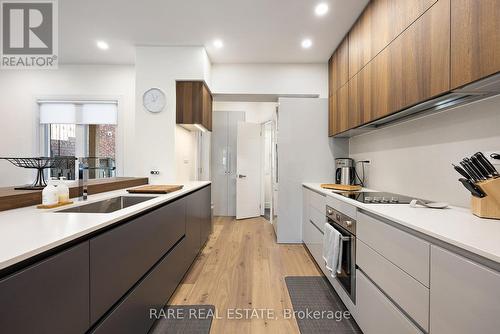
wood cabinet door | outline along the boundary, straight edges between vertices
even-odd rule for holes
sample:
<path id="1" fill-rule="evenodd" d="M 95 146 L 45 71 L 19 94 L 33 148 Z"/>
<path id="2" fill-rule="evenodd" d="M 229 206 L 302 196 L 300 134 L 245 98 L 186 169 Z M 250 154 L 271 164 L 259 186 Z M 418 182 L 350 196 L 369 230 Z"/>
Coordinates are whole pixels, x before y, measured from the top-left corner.
<path id="1" fill-rule="evenodd" d="M 346 84 L 343 86 L 329 98 L 329 136 L 333 136 L 341 133 L 349 129 L 349 88 L 348 84 Z"/>
<path id="2" fill-rule="evenodd" d="M 396 112 L 443 93 L 449 90 L 450 41 L 449 36 L 450 31 L 449 0 L 440 0 L 426 12 L 386 48 L 381 52 L 352 79 L 350 83 L 350 126 L 360 125 Z"/>
<path id="3" fill-rule="evenodd" d="M 366 8 L 352 28 L 349 34 L 349 78 L 351 78 L 357 73 L 371 60 L 434 4 L 438 0 L 376 0 L 370 2 Z"/>
<path id="4" fill-rule="evenodd" d="M 208 89 L 204 84 L 202 87 L 202 124 L 207 130 L 212 131 L 212 97 Z"/>
<path id="5" fill-rule="evenodd" d="M 349 86 L 346 84 L 340 88 L 337 93 L 338 99 L 337 97 L 338 111 L 338 120 L 339 124 L 338 127 L 339 133 L 343 132 L 349 129 Z"/>
<path id="6" fill-rule="evenodd" d="M 349 80 L 349 116 L 348 118 L 349 128 L 354 128 L 370 121 L 374 119 L 372 108 L 372 89 L 371 66 L 367 66 Z"/>
<path id="7" fill-rule="evenodd" d="M 176 81 L 176 124 L 200 124 L 210 131 L 212 130 L 212 100 L 213 98 L 209 89 L 203 81 Z"/>
<path id="8" fill-rule="evenodd" d="M 472 333 L 491 334 L 498 333 L 500 326 L 500 273 L 494 271 L 436 246 L 431 246 L 430 305 L 430 333 L 449 334 L 467 334 Z"/>
<path id="9" fill-rule="evenodd" d="M 329 98 L 329 136 L 333 136 L 338 133 L 340 132 L 338 107 L 337 98 L 337 92 L 334 92 Z"/>
<path id="10" fill-rule="evenodd" d="M 455 88 L 482 78 L 500 71 L 500 1 L 496 0 L 451 0 L 451 88 Z"/>
<path id="11" fill-rule="evenodd" d="M 335 92 L 348 81 L 349 67 L 348 68 L 349 57 L 348 38 L 346 37 L 340 44 L 332 56 L 329 61 L 329 91 L 331 95 Z"/>

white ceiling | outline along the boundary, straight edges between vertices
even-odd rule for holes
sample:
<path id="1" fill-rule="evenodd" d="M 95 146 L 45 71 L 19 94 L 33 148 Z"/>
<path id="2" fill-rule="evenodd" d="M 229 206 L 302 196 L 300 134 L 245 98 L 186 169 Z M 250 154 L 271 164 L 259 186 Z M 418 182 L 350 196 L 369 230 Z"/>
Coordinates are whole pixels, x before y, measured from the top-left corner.
<path id="1" fill-rule="evenodd" d="M 134 45 L 173 46 L 204 45 L 213 63 L 299 63 L 326 62 L 331 54 L 369 0 L 326 0 L 330 7 L 329 13 L 322 17 L 315 17 L 314 6 L 321 1 L 305 0 L 141 0 L 59 0 L 59 17 L 60 63 L 133 64 L 135 55 Z M 99 50 L 96 46 L 96 40 L 104 40 L 109 43 L 110 49 L 106 51 Z M 302 49 L 300 43 L 303 38 L 311 38 L 314 45 L 309 49 Z M 217 38 L 224 40 L 224 47 L 220 49 L 213 48 L 212 41 Z"/>

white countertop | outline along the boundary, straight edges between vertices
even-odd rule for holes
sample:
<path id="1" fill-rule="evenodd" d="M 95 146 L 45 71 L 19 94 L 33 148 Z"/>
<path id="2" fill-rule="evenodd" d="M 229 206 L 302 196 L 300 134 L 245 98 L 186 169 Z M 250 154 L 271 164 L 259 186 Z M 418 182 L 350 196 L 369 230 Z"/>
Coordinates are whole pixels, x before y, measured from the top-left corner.
<path id="1" fill-rule="evenodd" d="M 304 186 L 318 192 L 335 198 L 389 220 L 409 228 L 468 251 L 493 261 L 500 263 L 500 220 L 484 219 L 474 216 L 468 208 L 454 207 L 450 207 L 446 209 L 432 209 L 420 207 L 414 208 L 404 204 L 366 204 L 338 195 L 334 191 L 321 188 L 319 183 L 303 183 Z"/>
<path id="2" fill-rule="evenodd" d="M 136 194 L 130 194 L 124 189 L 89 196 L 87 201 L 75 202 L 75 204 L 51 210 L 41 210 L 33 206 L 0 212 L 0 270 L 19 262 L 95 231 L 148 209 L 210 184 L 207 180 L 185 183 L 183 189 L 166 195 Z M 77 206 L 122 195 L 137 196 L 156 196 L 158 197 L 127 208 L 110 213 L 54 213 L 54 211 L 63 210 L 75 206 Z"/>

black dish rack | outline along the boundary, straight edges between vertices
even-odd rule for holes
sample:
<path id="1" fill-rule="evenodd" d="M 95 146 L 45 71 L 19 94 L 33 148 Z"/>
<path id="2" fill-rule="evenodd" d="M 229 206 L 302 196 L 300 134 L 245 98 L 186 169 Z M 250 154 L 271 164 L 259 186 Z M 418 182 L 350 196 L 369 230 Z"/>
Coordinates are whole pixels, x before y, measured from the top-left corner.
<path id="1" fill-rule="evenodd" d="M 0 157 L 0 159 L 9 161 L 11 163 L 15 166 L 22 168 L 33 169 L 37 169 L 37 175 L 35 180 L 32 185 L 23 186 L 19 187 L 15 187 L 16 190 L 40 190 L 47 186 L 44 174 L 44 169 L 55 168 L 62 168 L 75 161 L 77 157 L 45 157 L 23 158 L 12 158 Z"/>

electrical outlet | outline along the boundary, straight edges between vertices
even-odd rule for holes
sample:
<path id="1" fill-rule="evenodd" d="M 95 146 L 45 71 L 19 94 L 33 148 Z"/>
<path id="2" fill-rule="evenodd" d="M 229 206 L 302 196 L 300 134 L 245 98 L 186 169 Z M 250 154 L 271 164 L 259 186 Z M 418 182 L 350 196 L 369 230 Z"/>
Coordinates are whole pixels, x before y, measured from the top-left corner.
<path id="1" fill-rule="evenodd" d="M 500 150 L 496 150 L 498 151 L 487 151 L 483 152 L 483 153 L 490 162 L 494 165 L 500 165 L 500 160 L 495 159 L 491 158 L 491 154 L 496 153 L 500 154 Z"/>

